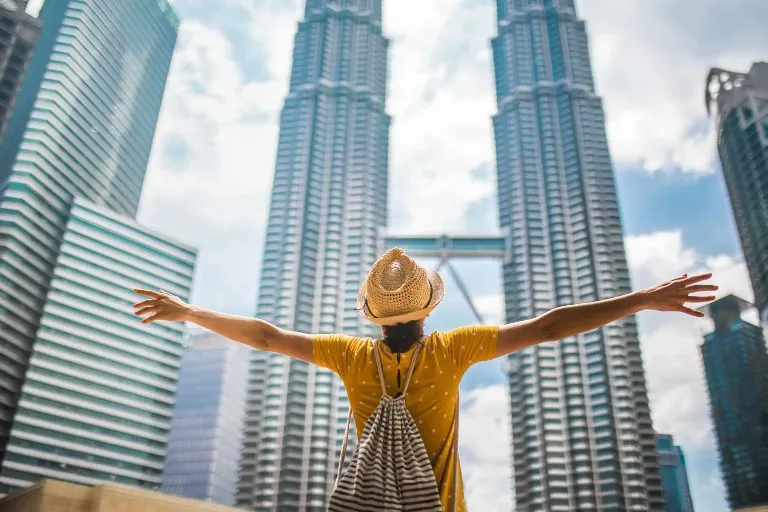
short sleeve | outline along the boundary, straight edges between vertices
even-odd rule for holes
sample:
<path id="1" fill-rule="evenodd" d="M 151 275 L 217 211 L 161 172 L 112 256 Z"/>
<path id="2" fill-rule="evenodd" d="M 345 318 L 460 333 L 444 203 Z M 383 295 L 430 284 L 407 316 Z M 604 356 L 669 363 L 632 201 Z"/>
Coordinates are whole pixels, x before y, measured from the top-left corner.
<path id="1" fill-rule="evenodd" d="M 490 360 L 495 357 L 499 332 L 499 326 L 468 326 L 452 330 L 445 333 L 445 342 L 448 346 L 461 372 L 465 372 L 468 368 L 477 363 Z"/>
<path id="2" fill-rule="evenodd" d="M 329 369 L 338 375 L 343 379 L 348 371 L 354 355 L 364 341 L 360 338 L 339 334 L 323 334 L 313 336 L 313 351 L 314 361 L 316 365 Z"/>

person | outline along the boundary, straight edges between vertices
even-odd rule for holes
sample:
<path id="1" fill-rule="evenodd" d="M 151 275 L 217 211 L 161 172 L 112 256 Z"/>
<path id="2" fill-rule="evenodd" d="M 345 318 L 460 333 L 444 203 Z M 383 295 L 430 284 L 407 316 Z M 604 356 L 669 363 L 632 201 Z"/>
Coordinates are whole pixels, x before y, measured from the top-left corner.
<path id="1" fill-rule="evenodd" d="M 473 364 L 504 356 L 537 344 L 560 340 L 584 333 L 644 310 L 677 312 L 699 317 L 704 315 L 686 304 L 711 302 L 717 286 L 708 283 L 711 274 L 685 275 L 650 288 L 609 299 L 555 308 L 535 318 L 504 325 L 473 325 L 424 335 L 424 321 L 444 297 L 444 283 L 438 272 L 423 267 L 398 247 L 388 251 L 376 261 L 359 290 L 358 311 L 365 319 L 381 326 L 382 338 L 377 340 L 342 334 L 311 335 L 280 328 L 260 319 L 235 316 L 194 307 L 164 291 L 134 290 L 147 299 L 135 304 L 135 313 L 146 323 L 158 321 L 190 322 L 256 349 L 279 353 L 327 368 L 339 375 L 345 385 L 356 426 L 368 426 L 374 419 L 383 397 L 395 398 L 404 395 L 403 402 L 421 438 L 444 510 L 464 510 L 464 495 L 457 450 L 458 390 L 462 376 Z M 358 428 L 358 437 L 362 438 L 365 429 Z M 459 508 L 450 507 L 457 501 Z"/>

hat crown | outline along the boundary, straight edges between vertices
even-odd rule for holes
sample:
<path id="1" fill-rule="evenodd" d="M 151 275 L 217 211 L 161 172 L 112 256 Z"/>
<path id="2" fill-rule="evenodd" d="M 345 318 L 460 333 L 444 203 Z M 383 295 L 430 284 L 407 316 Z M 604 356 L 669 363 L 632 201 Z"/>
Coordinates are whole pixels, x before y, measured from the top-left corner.
<path id="1" fill-rule="evenodd" d="M 431 287 L 427 272 L 400 248 L 390 250 L 381 257 L 372 268 L 367 281 L 367 291 L 366 300 L 368 309 L 375 317 L 385 317 L 401 315 L 420 310 L 428 306 L 431 295 Z"/>

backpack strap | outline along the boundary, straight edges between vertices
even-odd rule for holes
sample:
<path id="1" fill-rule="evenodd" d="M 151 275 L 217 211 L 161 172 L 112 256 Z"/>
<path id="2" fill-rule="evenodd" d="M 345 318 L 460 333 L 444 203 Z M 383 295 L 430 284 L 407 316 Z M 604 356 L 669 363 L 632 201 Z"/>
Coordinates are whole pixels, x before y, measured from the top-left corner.
<path id="1" fill-rule="evenodd" d="M 451 485 L 453 490 L 450 495 L 449 506 L 449 511 L 454 512 L 458 512 L 458 501 L 459 481 L 458 477 L 459 467 L 459 417 L 460 399 L 459 394 L 457 391 L 456 402 L 455 415 L 454 419 L 455 427 L 453 447 L 454 453 L 454 468 Z"/>
<path id="2" fill-rule="evenodd" d="M 341 449 L 341 455 L 338 468 L 337 475 L 334 487 L 338 486 L 338 484 L 342 475 L 343 467 L 344 462 L 347 449 L 348 439 L 350 426 L 353 414 L 352 408 L 350 403 L 349 410 L 346 425 L 344 436 Z"/>

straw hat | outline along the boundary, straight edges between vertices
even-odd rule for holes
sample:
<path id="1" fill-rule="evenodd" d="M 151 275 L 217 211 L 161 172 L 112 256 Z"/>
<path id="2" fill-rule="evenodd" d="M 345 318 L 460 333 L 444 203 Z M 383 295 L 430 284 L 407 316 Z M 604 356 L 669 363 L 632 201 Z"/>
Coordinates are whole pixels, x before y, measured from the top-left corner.
<path id="1" fill-rule="evenodd" d="M 400 248 L 393 248 L 380 257 L 372 267 L 358 294 L 357 307 L 363 317 L 374 323 L 382 325 L 394 325 L 424 318 L 439 304 L 444 295 L 444 282 L 437 272 L 420 266 Z"/>

